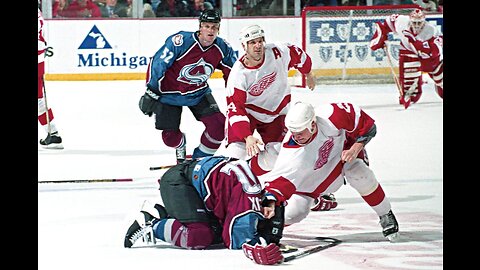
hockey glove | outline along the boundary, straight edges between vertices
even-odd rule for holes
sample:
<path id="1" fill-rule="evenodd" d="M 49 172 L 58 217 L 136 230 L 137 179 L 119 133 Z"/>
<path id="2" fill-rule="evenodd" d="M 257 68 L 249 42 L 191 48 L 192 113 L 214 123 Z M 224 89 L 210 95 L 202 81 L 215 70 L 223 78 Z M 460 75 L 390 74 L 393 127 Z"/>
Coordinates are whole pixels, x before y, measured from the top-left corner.
<path id="1" fill-rule="evenodd" d="M 329 193 L 331 194 L 326 194 L 319 196 L 316 200 L 315 198 L 315 203 L 313 207 L 312 206 L 311 211 L 327 211 L 331 209 L 336 208 L 338 204 L 333 194 Z"/>
<path id="2" fill-rule="evenodd" d="M 144 95 L 140 98 L 139 103 L 139 107 L 142 112 L 150 117 L 151 117 L 155 110 L 157 105 L 159 104 L 158 102 L 159 96 L 151 91 L 148 87 Z"/>
<path id="3" fill-rule="evenodd" d="M 388 34 L 385 29 L 386 28 L 385 23 L 377 22 L 375 24 L 376 29 L 374 34 L 370 42 L 370 47 L 372 51 L 382 48 L 385 46 L 385 42 L 388 38 Z"/>
<path id="4" fill-rule="evenodd" d="M 281 252 L 279 246 L 273 243 L 266 245 L 261 245 L 258 243 L 253 246 L 245 242 L 242 246 L 243 251 L 246 257 L 258 264 L 267 265 L 271 265 L 279 263 L 282 263 L 284 257 Z"/>

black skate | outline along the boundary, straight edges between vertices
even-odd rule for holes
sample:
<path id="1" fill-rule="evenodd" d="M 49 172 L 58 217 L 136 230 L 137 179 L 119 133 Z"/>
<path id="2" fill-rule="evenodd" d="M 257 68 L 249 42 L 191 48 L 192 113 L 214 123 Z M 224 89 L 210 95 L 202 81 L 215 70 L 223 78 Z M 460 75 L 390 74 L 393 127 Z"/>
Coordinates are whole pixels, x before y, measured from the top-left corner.
<path id="1" fill-rule="evenodd" d="M 142 210 L 137 214 L 136 218 L 133 222 L 128 229 L 124 241 L 124 248 L 131 248 L 140 238 L 144 244 L 148 245 L 152 244 L 156 244 L 156 240 L 152 228 L 153 224 L 160 219 L 167 217 L 167 213 L 164 207 L 158 204 L 156 204 L 152 207 L 148 201 L 143 202 Z"/>
<path id="2" fill-rule="evenodd" d="M 63 145 L 62 144 L 62 139 L 58 134 L 58 132 L 54 132 L 49 134 L 48 134 L 46 138 L 45 139 L 41 139 L 40 142 L 39 142 L 42 147 L 46 149 L 64 149 Z"/>
<path id="3" fill-rule="evenodd" d="M 398 234 L 399 228 L 398 223 L 392 211 L 391 210 L 386 214 L 380 217 L 380 225 L 382 226 L 383 230 L 383 235 L 391 242 L 395 242 L 398 237 L 399 237 L 399 232 Z"/>

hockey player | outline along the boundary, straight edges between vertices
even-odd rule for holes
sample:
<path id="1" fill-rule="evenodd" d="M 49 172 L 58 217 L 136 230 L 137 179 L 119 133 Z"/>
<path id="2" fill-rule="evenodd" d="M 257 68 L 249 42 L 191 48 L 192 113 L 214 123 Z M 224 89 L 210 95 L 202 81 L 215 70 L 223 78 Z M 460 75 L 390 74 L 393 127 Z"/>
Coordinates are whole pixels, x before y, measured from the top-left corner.
<path id="1" fill-rule="evenodd" d="M 335 192 L 343 185 L 345 180 L 352 186 L 379 216 L 384 236 L 393 242 L 398 235 L 399 227 L 389 201 L 371 169 L 368 166 L 367 156 L 364 147 L 376 134 L 376 126 L 373 119 L 357 106 L 349 103 L 336 103 L 320 105 L 317 116 L 312 105 L 302 102 L 296 102 L 286 115 L 285 123 L 289 131 L 282 143 L 273 170 L 262 176 L 267 194 L 273 194 L 278 203 L 288 202 L 285 208 L 285 224 L 289 225 L 300 222 L 309 214 L 314 199 L 323 193 Z"/>
<path id="2" fill-rule="evenodd" d="M 240 40 L 245 53 L 233 66 L 227 85 L 227 132 L 226 149 L 218 152 L 223 155 L 243 159 L 250 159 L 250 166 L 256 175 L 261 175 L 268 171 L 270 165 L 264 164 L 263 160 L 257 155 L 260 151 L 260 147 L 265 144 L 281 142 L 286 132 L 284 124 L 284 118 L 289 106 L 291 98 L 291 91 L 288 81 L 288 72 L 290 68 L 294 68 L 307 76 L 307 86 L 312 91 L 315 87 L 315 77 L 311 69 L 312 64 L 310 56 L 300 48 L 295 45 L 284 43 L 273 43 L 265 44 L 265 32 L 259 25 L 251 25 L 241 29 Z M 316 204 L 311 208 L 315 211 L 329 210 L 338 206 L 333 194 L 325 194 L 316 199 Z M 258 138 L 252 134 L 256 131 L 262 137 Z"/>
<path id="3" fill-rule="evenodd" d="M 280 263 L 283 257 L 279 248 L 279 242 L 282 236 L 284 223 L 283 216 L 284 207 L 280 203 L 276 207 L 274 201 L 265 199 L 261 185 L 257 177 L 251 171 L 246 161 L 220 156 L 213 156 L 200 159 L 186 161 L 169 169 L 159 180 L 160 188 L 160 193 L 164 206 L 145 202 L 136 220 L 130 225 L 125 236 L 124 247 L 131 248 L 139 238 L 149 243 L 158 239 L 186 249 L 204 249 L 211 245 L 223 243 L 226 248 L 233 249 L 242 249 L 247 257 L 260 264 L 273 264 Z"/>
<path id="4" fill-rule="evenodd" d="M 424 12 L 419 9 L 415 9 L 408 15 L 400 15 L 396 14 L 389 16 L 386 20 L 376 23 L 376 31 L 373 36 L 370 43 L 370 49 L 375 50 L 383 48 L 390 32 L 397 36 L 400 40 L 399 63 L 399 78 L 403 94 L 399 98 L 399 102 L 407 109 L 411 102 L 416 103 L 420 98 L 422 94 L 422 72 L 428 73 L 435 83 L 435 90 L 439 96 L 443 99 L 443 36 L 438 34 L 434 26 L 426 22 Z"/>
<path id="5" fill-rule="evenodd" d="M 47 46 L 47 44 L 43 33 L 44 19 L 41 12 L 38 7 L 38 85 L 37 83 L 38 91 L 38 120 L 47 133 L 47 137 L 39 142 L 42 147 L 48 149 L 63 149 L 62 141 L 55 123 L 52 109 L 47 107 L 46 97 L 44 95 L 43 90 L 44 86 L 45 60 L 45 53 Z"/>
<path id="6" fill-rule="evenodd" d="M 299 47 L 285 43 L 273 43 L 265 44 L 265 32 L 259 25 L 252 25 L 242 28 L 240 35 L 240 40 L 245 53 L 233 67 L 227 85 L 227 136 L 226 147 L 224 155 L 244 159 L 254 157 L 260 150 L 259 146 L 271 142 L 280 142 L 285 134 L 284 118 L 289 106 L 291 98 L 291 91 L 288 81 L 288 72 L 291 67 L 295 68 L 303 74 L 307 74 L 307 85 L 312 91 L 315 86 L 315 78 L 311 69 L 311 58 Z M 256 130 L 261 138 L 252 135 Z"/>
<path id="7" fill-rule="evenodd" d="M 176 149 L 177 162 L 183 162 L 186 157 L 186 141 L 185 134 L 181 132 L 180 127 L 182 108 L 186 105 L 193 114 L 196 120 L 201 122 L 205 125 L 205 129 L 201 137 L 199 146 L 194 149 L 192 158 L 203 157 L 213 155 L 224 138 L 225 115 L 221 113 L 208 85 L 207 81 L 215 70 L 220 68 L 226 82 L 232 66 L 237 59 L 236 55 L 231 46 L 225 40 L 218 36 L 221 18 L 217 10 L 206 10 L 199 18 L 199 30 L 195 32 L 181 31 L 170 36 L 166 40 L 164 45 L 156 52 L 148 66 L 146 81 L 146 92 L 140 99 L 139 104 L 140 110 L 146 115 L 151 116 L 155 113 L 155 128 L 162 131 L 162 138 L 165 145 Z"/>

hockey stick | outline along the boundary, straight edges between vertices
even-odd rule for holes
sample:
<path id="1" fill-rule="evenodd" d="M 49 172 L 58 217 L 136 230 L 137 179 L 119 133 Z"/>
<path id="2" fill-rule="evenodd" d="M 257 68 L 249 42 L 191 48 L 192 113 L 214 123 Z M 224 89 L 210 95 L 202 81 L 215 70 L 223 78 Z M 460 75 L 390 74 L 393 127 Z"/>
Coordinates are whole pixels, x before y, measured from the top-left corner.
<path id="1" fill-rule="evenodd" d="M 315 239 L 327 242 L 327 244 L 319 245 L 318 245 L 314 247 L 286 257 L 285 256 L 283 262 L 287 262 L 306 256 L 337 245 L 341 243 L 342 241 L 338 239 L 327 237 L 316 237 Z"/>
<path id="2" fill-rule="evenodd" d="M 51 127 L 49 113 L 49 108 L 47 103 L 47 99 L 46 92 L 44 76 L 43 75 L 42 79 L 43 95 L 46 109 L 46 113 L 47 125 L 48 135 L 52 134 L 51 133 Z"/>
<path id="3" fill-rule="evenodd" d="M 151 167 L 148 169 L 152 170 L 157 170 L 168 169 L 173 167 L 176 165 L 163 165 L 165 166 Z"/>
<path id="4" fill-rule="evenodd" d="M 389 64 L 391 72 L 400 95 L 401 96 L 403 97 L 403 91 L 399 80 L 397 75 L 396 74 L 394 70 L 393 65 L 389 52 L 388 47 L 386 42 L 385 45 L 383 48 L 387 57 L 387 60 Z"/>
<path id="5" fill-rule="evenodd" d="M 174 164 L 172 165 L 167 165 L 155 167 L 150 167 L 149 170 L 157 170 L 168 169 L 173 167 L 179 164 Z M 186 161 L 192 159 L 190 154 L 186 156 Z"/>
<path id="6" fill-rule="evenodd" d="M 130 178 L 126 178 L 128 179 L 91 179 L 71 180 L 54 180 L 38 181 L 39 184 L 46 183 L 84 183 L 103 182 L 131 182 L 134 180 Z"/>

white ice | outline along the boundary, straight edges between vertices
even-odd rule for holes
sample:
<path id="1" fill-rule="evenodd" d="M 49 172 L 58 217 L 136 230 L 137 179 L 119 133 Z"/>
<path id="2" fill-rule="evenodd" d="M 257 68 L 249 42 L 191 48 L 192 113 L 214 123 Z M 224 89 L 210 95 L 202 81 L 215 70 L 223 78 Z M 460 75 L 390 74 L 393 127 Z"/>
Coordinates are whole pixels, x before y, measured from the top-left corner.
<path id="1" fill-rule="evenodd" d="M 165 171 L 149 171 L 150 166 L 168 165 L 174 163 L 174 150 L 163 146 L 160 132 L 154 129 L 154 119 L 142 114 L 138 108 L 138 100 L 144 91 L 144 81 L 58 82 L 46 81 L 48 104 L 54 111 L 56 123 L 64 142 L 65 150 L 50 150 L 38 149 L 38 181 L 131 178 L 133 182 L 93 183 L 38 183 L 38 269 L 45 270 L 126 269 L 264 269 L 265 266 L 256 265 L 245 257 L 241 250 L 214 249 L 202 250 L 183 250 L 166 244 L 155 247 L 127 249 L 123 247 L 123 240 L 131 215 L 136 212 L 145 199 L 156 202 L 160 201 L 157 180 Z M 284 242 L 301 247 L 309 247 L 315 243 L 312 239 L 317 236 L 335 237 L 343 241 L 341 245 L 277 266 L 286 269 L 443 269 L 443 102 L 434 91 L 431 82 L 425 85 L 421 100 L 406 110 L 398 102 L 398 94 L 394 85 L 318 85 L 314 91 L 298 88 L 293 89 L 293 100 L 305 100 L 315 105 L 324 102 L 351 102 L 360 106 L 377 121 L 377 135 L 367 146 L 370 164 L 390 201 L 400 227 L 400 242 L 390 243 L 382 236 L 378 218 L 373 211 L 350 186 L 344 186 L 335 194 L 339 203 L 336 209 L 326 212 L 313 212 L 304 221 L 286 228 Z M 203 125 L 195 120 L 187 108 L 183 115 L 181 127 L 187 135 L 187 149 L 190 153 L 198 144 Z M 226 108 L 223 79 L 210 80 L 216 99 L 222 109 Z M 45 131 L 39 126 L 38 139 L 46 137 Z"/>

